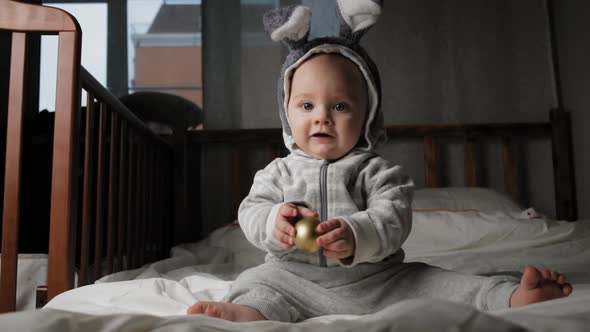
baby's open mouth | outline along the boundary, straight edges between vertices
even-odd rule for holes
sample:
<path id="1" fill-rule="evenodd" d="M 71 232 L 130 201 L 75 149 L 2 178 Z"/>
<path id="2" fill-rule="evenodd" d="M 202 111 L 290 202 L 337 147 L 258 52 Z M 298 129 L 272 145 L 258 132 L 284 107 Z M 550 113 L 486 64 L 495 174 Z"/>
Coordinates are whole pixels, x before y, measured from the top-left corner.
<path id="1" fill-rule="evenodd" d="M 315 137 L 326 138 L 332 137 L 331 135 L 324 133 L 316 133 L 311 136 Z"/>

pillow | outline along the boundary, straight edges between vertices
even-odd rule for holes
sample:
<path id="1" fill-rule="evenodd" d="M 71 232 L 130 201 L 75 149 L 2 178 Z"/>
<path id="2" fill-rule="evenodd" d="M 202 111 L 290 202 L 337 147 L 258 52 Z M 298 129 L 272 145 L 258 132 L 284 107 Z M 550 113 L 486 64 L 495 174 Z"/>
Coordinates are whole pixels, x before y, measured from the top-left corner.
<path id="1" fill-rule="evenodd" d="M 479 187 L 445 187 L 443 188 L 427 188 L 416 190 L 414 194 L 413 207 L 414 212 L 442 211 L 456 211 L 494 212 L 501 211 L 508 213 L 521 213 L 524 209 L 507 195 L 492 189 Z"/>
<path id="2" fill-rule="evenodd" d="M 534 221 L 506 213 L 498 212 L 478 212 L 474 211 L 464 212 L 440 211 L 414 212 L 411 232 L 402 247 L 406 252 L 406 261 L 415 261 L 416 257 L 448 255 L 450 252 L 457 253 L 493 252 L 507 250 L 517 250 L 540 246 L 553 245 L 560 242 L 571 241 L 573 235 L 577 237 L 584 233 L 572 223 L 556 221 L 548 218 L 539 218 Z"/>

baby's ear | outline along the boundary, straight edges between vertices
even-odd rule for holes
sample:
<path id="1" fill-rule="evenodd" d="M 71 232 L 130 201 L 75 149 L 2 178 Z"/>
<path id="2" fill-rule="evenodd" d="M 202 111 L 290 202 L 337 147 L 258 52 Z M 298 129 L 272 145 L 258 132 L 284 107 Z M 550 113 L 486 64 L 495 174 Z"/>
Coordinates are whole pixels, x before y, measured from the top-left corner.
<path id="1" fill-rule="evenodd" d="M 338 7 L 341 19 L 340 26 L 340 36 L 358 43 L 366 31 L 376 22 L 380 15 L 383 3 L 383 0 L 337 0 Z"/>
<path id="2" fill-rule="evenodd" d="M 263 21 L 266 31 L 270 33 L 271 39 L 276 42 L 283 41 L 290 49 L 295 48 L 307 42 L 310 30 L 311 10 L 305 6 L 288 6 L 290 7 L 275 8 L 266 13 L 263 17 Z"/>

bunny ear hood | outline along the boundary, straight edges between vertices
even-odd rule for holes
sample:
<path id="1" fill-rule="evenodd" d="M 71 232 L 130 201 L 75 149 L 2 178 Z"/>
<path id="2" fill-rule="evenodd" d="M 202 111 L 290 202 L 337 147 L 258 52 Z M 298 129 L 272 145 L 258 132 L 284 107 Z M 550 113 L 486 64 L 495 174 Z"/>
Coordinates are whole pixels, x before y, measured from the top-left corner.
<path id="1" fill-rule="evenodd" d="M 360 45 L 359 41 L 367 30 L 375 23 L 381 12 L 382 1 L 374 0 L 337 0 L 340 17 L 340 31 L 338 36 L 325 37 L 308 40 L 309 36 L 311 17 L 311 10 L 304 6 L 292 6 L 273 9 L 264 15 L 263 22 L 273 41 L 281 41 L 288 47 L 289 52 L 283 65 L 278 82 L 278 92 L 279 112 L 283 129 L 283 136 L 286 147 L 291 151 L 299 150 L 293 139 L 287 116 L 287 107 L 290 91 L 290 83 L 293 73 L 299 66 L 313 55 L 321 53 L 335 53 L 345 57 L 357 65 L 366 80 L 369 100 L 367 121 L 363 138 L 358 147 L 369 152 L 385 139 L 385 132 L 383 126 L 383 115 L 380 110 L 381 96 L 380 78 L 376 65 Z"/>

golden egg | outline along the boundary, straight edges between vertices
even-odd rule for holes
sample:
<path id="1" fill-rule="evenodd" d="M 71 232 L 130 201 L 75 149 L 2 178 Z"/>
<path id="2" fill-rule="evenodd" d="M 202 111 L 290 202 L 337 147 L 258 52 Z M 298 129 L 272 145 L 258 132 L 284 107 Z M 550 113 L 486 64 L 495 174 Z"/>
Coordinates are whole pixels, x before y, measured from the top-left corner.
<path id="1" fill-rule="evenodd" d="M 295 223 L 296 234 L 293 239 L 296 247 L 300 250 L 310 253 L 316 252 L 321 248 L 316 242 L 318 235 L 315 231 L 315 229 L 319 223 L 318 219 L 307 217 L 301 219 Z"/>

